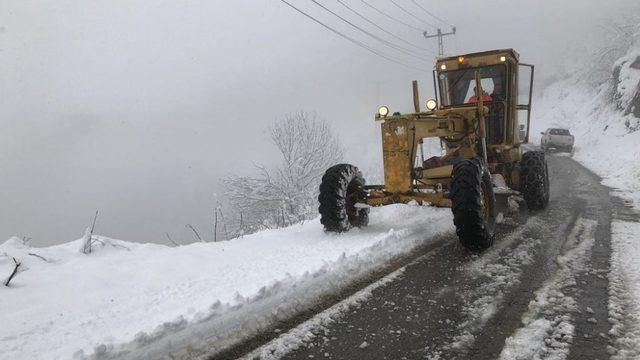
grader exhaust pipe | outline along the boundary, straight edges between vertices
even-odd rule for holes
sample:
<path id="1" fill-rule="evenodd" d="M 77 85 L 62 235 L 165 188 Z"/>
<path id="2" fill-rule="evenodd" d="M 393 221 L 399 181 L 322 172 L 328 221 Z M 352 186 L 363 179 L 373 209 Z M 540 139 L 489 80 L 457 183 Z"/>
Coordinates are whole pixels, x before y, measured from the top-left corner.
<path id="1" fill-rule="evenodd" d="M 420 112 L 420 101 L 418 88 L 418 84 L 417 80 L 413 80 L 412 84 L 413 94 L 413 99 L 415 112 L 418 113 Z"/>

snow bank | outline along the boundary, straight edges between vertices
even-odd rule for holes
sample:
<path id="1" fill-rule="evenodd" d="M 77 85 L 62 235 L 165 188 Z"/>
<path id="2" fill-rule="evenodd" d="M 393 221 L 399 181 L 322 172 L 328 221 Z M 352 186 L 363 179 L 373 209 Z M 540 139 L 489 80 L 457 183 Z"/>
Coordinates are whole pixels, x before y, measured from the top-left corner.
<path id="1" fill-rule="evenodd" d="M 615 221 L 612 224 L 612 252 L 611 271 L 609 275 L 609 321 L 612 325 L 609 334 L 615 339 L 613 345 L 608 349 L 612 360 L 640 358 L 640 223 Z"/>
<path id="2" fill-rule="evenodd" d="M 613 103 L 611 84 L 605 84 L 598 89 L 590 89 L 583 80 L 574 78 L 560 81 L 548 87 L 534 105 L 531 140 L 535 144 L 539 143 L 541 132 L 550 127 L 568 128 L 575 136 L 575 149 L 574 158 L 603 177 L 603 184 L 617 189 L 620 196 L 634 202 L 636 207 L 640 210 L 640 130 L 633 131 L 634 125 L 640 120 L 631 113 L 626 115 Z M 621 81 L 614 90 L 627 101 L 636 93 L 640 79 L 640 70 L 632 69 L 628 63 L 621 72 Z"/>
<path id="3" fill-rule="evenodd" d="M 329 326 L 339 320 L 349 312 L 364 303 L 372 297 L 374 290 L 381 288 L 401 277 L 407 268 L 403 267 L 371 284 L 346 299 L 315 315 L 310 319 L 290 330 L 284 334 L 264 345 L 243 356 L 240 360 L 252 360 L 256 359 L 265 360 L 276 360 L 281 358 L 310 342 L 315 338 L 317 333 L 321 333 Z"/>
<path id="4" fill-rule="evenodd" d="M 231 241 L 215 243 L 199 243 L 173 248 L 161 245 L 132 243 L 101 237 L 90 255 L 80 253 L 81 240 L 45 248 L 29 248 L 15 237 L 0 246 L 0 276 L 8 276 L 13 268 L 13 256 L 23 264 L 9 287 L 0 288 L 0 359 L 49 359 L 77 357 L 162 358 L 170 354 L 189 358 L 205 356 L 211 349 L 219 349 L 308 307 L 328 292 L 335 291 L 383 264 L 430 241 L 434 234 L 452 230 L 450 210 L 412 205 L 395 205 L 372 209 L 369 227 L 338 235 L 324 233 L 318 220 L 282 229 L 265 231 Z"/>

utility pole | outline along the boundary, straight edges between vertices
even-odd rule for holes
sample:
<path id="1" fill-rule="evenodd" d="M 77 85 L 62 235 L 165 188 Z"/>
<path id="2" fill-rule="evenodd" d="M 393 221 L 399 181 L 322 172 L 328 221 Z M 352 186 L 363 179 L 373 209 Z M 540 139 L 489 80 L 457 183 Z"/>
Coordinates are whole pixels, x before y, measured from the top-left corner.
<path id="1" fill-rule="evenodd" d="M 426 39 L 438 37 L 438 47 L 439 45 L 438 57 L 443 57 L 444 55 L 443 37 L 446 36 L 451 35 L 455 35 L 456 33 L 456 27 L 454 26 L 451 31 L 452 32 L 444 33 L 439 27 L 436 34 L 431 35 L 430 36 L 426 30 L 423 34 Z"/>

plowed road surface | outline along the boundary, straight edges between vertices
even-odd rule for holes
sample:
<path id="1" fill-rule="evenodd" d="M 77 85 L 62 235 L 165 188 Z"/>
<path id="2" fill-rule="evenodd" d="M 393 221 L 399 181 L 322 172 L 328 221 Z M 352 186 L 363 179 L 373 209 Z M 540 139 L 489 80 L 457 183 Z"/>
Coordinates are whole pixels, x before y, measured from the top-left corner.
<path id="1" fill-rule="evenodd" d="M 615 341 L 609 334 L 609 271 L 611 251 L 611 220 L 638 221 L 637 216 L 619 200 L 610 196 L 610 189 L 600 185 L 599 178 L 567 156 L 548 155 L 551 184 L 551 199 L 548 208 L 540 212 L 508 218 L 499 226 L 495 246 L 480 254 L 472 254 L 460 247 L 454 234 L 442 238 L 436 245 L 419 253 L 410 261 L 378 280 L 373 280 L 341 299 L 336 299 L 316 314 L 308 314 L 226 354 L 223 358 L 346 359 L 608 359 Z"/>

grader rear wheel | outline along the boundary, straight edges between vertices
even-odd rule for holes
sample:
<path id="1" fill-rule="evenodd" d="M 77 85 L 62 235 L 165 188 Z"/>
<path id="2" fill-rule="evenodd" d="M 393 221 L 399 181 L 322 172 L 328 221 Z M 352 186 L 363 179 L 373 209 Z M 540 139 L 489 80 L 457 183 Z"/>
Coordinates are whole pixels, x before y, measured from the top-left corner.
<path id="1" fill-rule="evenodd" d="M 318 199 L 320 204 L 319 208 L 319 212 L 321 216 L 320 221 L 324 227 L 325 231 L 334 232 L 344 232 L 353 227 L 363 227 L 368 225 L 369 208 L 356 205 L 365 203 L 366 194 L 364 190 L 365 181 L 357 167 L 347 164 L 338 164 L 328 169 L 323 176 L 320 188 L 320 193 Z"/>
<path id="2" fill-rule="evenodd" d="M 495 199 L 490 175 L 488 171 L 482 164 L 480 159 L 475 158 L 462 160 L 454 165 L 452 176 L 451 190 L 452 210 L 457 234 L 462 245 L 467 248 L 475 251 L 485 249 L 491 246 L 494 238 L 495 224 Z"/>

